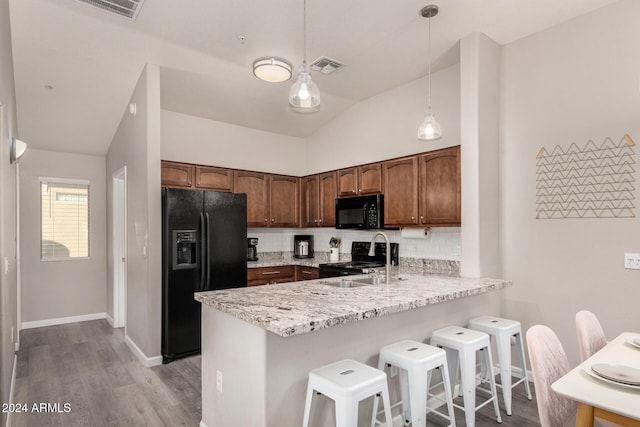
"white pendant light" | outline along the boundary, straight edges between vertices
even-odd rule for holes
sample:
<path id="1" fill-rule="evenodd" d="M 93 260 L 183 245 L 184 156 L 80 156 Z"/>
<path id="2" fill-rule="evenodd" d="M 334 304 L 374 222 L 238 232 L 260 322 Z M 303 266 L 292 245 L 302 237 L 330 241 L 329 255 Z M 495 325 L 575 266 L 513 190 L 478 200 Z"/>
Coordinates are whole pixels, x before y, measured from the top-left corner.
<path id="1" fill-rule="evenodd" d="M 303 21 L 304 41 L 304 55 L 303 62 L 299 70 L 297 80 L 291 88 L 289 95 L 289 102 L 291 110 L 300 113 L 310 113 L 317 112 L 320 107 L 320 91 L 316 84 L 311 80 L 310 71 L 306 61 L 306 50 L 307 46 L 306 37 L 306 0 L 304 0 L 304 17 Z"/>
<path id="2" fill-rule="evenodd" d="M 426 117 L 418 129 L 418 140 L 435 140 L 440 138 L 442 134 L 441 128 L 431 110 L 431 18 L 437 15 L 439 10 L 437 5 L 428 5 L 421 9 L 420 14 L 423 17 L 428 18 L 429 23 L 428 54 L 428 92 Z"/>

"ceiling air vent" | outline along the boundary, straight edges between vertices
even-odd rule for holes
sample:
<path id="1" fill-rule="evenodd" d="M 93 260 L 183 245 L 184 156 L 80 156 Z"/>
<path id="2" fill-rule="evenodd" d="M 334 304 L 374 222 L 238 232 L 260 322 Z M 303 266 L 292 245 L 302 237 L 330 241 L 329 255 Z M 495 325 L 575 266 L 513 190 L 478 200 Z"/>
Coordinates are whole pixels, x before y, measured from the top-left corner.
<path id="1" fill-rule="evenodd" d="M 331 74 L 339 68 L 343 66 L 344 64 L 334 59 L 326 57 L 321 57 L 316 60 L 312 62 L 310 66 L 312 70 L 318 71 L 324 74 Z"/>
<path id="2" fill-rule="evenodd" d="M 131 19 L 132 21 L 136 19 L 145 0 L 78 0 L 80 2 L 94 6 L 108 12 Z"/>

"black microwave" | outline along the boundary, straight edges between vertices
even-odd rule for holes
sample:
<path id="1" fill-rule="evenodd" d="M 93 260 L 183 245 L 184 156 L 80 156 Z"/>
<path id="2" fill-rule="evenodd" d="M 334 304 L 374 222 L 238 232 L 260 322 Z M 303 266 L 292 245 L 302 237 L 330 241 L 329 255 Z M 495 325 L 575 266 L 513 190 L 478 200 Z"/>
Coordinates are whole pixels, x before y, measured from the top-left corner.
<path id="1" fill-rule="evenodd" d="M 379 229 L 384 227 L 384 212 L 383 195 L 379 194 L 377 195 L 365 196 L 346 198 L 337 198 L 335 206 L 336 228 L 341 229 Z"/>

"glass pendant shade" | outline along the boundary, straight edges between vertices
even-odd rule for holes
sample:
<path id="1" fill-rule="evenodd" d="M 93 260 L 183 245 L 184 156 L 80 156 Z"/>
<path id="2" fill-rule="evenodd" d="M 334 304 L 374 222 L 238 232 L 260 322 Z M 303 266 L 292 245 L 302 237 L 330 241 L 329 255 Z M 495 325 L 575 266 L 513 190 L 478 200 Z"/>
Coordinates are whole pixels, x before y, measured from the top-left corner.
<path id="1" fill-rule="evenodd" d="M 418 132 L 418 140 L 434 140 L 439 139 L 442 135 L 441 127 L 436 120 L 430 108 L 427 111 L 426 117 L 419 127 Z"/>
<path id="2" fill-rule="evenodd" d="M 289 95 L 289 102 L 291 110 L 300 113 L 312 113 L 318 111 L 320 107 L 320 92 L 318 87 L 311 79 L 308 66 L 304 62 L 299 71 L 296 83 L 291 87 Z"/>

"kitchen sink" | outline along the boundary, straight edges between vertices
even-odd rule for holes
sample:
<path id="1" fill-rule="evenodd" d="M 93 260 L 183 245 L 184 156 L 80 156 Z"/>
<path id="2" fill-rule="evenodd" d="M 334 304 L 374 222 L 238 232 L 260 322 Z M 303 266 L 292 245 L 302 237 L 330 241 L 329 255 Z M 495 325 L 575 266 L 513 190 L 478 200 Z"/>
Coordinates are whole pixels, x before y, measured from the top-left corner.
<path id="1" fill-rule="evenodd" d="M 352 288 L 366 286 L 374 284 L 379 284 L 383 282 L 383 279 L 379 277 L 370 277 L 366 278 L 362 278 L 353 280 L 347 280 L 343 279 L 339 281 L 330 283 L 326 283 L 327 285 L 336 287 L 345 288 Z"/>

